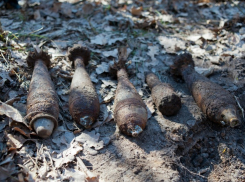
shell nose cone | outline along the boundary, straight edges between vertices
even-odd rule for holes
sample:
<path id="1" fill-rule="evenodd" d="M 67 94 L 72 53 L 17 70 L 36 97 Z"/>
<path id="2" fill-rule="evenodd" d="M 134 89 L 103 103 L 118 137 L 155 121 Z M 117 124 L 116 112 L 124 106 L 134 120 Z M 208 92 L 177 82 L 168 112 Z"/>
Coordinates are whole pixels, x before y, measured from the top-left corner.
<path id="1" fill-rule="evenodd" d="M 240 125 L 240 121 L 236 118 L 231 118 L 230 121 L 230 125 L 231 127 L 235 127 L 239 125 Z"/>
<path id="2" fill-rule="evenodd" d="M 143 130 L 140 126 L 136 125 L 131 129 L 132 130 L 128 132 L 131 133 L 133 137 L 137 137 Z"/>
<path id="3" fill-rule="evenodd" d="M 46 139 L 46 138 L 50 137 L 53 131 L 54 127 L 54 122 L 52 120 L 45 118 L 40 118 L 36 120 L 33 125 L 34 129 L 39 137 Z"/>
<path id="4" fill-rule="evenodd" d="M 86 128 L 90 128 L 91 127 L 93 123 L 93 119 L 91 117 L 87 116 L 80 118 L 80 124 Z"/>

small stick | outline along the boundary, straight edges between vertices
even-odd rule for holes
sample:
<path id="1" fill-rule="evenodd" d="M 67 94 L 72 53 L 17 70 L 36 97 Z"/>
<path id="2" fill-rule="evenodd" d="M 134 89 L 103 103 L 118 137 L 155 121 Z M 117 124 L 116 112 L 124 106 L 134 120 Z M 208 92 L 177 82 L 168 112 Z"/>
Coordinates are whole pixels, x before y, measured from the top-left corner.
<path id="1" fill-rule="evenodd" d="M 235 96 L 234 96 L 239 107 L 242 112 L 242 115 L 244 119 L 244 110 L 241 106 L 239 102 L 237 97 Z"/>
<path id="2" fill-rule="evenodd" d="M 83 162 L 79 157 L 76 157 L 77 161 L 79 165 L 87 176 L 87 177 L 95 182 L 97 182 L 98 181 L 97 176 L 98 175 L 96 175 L 89 170 L 87 168 Z"/>

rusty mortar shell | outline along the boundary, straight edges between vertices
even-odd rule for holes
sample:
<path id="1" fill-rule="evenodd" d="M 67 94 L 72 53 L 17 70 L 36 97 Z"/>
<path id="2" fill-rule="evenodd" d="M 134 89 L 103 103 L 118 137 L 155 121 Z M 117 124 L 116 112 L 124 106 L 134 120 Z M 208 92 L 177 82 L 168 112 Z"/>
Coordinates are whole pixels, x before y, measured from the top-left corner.
<path id="1" fill-rule="evenodd" d="M 86 128 L 91 128 L 92 124 L 95 122 L 99 115 L 100 109 L 100 105 L 98 97 L 96 91 L 86 70 L 85 71 L 85 67 L 88 63 L 90 58 L 90 52 L 87 48 L 79 46 L 76 46 L 68 50 L 67 57 L 68 61 L 71 61 L 73 66 L 75 67 L 75 72 L 72 81 L 70 89 L 69 102 L 69 110 L 75 122 L 85 127 Z"/>
<path id="2" fill-rule="evenodd" d="M 182 77 L 186 83 L 188 88 L 197 104 L 201 108 L 202 112 L 206 114 L 209 119 L 214 122 L 218 123 L 222 125 L 228 125 L 234 127 L 240 125 L 240 119 L 234 97 L 226 90 L 219 85 L 212 82 L 207 78 L 201 75 L 194 70 L 194 62 L 192 58 L 191 54 L 186 53 L 181 55 L 180 55 L 174 60 L 174 64 L 171 67 L 171 73 L 176 76 L 182 76 Z"/>
<path id="3" fill-rule="evenodd" d="M 151 94 L 153 101 L 155 104 L 158 110 L 164 115 L 169 116 L 177 114 L 181 107 L 181 100 L 180 98 L 175 92 L 171 85 L 166 83 L 161 82 L 158 78 L 154 73 L 148 73 L 146 77 L 146 81 L 151 90 Z"/>
<path id="4" fill-rule="evenodd" d="M 117 88 L 114 103 L 114 117 L 120 131 L 125 134 L 131 136 L 136 137 L 142 132 L 146 125 L 147 121 L 147 110 L 145 105 L 143 101 L 137 91 L 133 85 L 129 80 L 127 72 L 125 66 L 126 61 L 120 58 L 120 53 L 123 48 L 119 48 L 119 62 L 115 63 L 114 68 L 116 68 L 117 72 L 118 85 Z M 121 56 L 125 56 L 126 55 L 121 55 Z"/>
<path id="5" fill-rule="evenodd" d="M 46 53 L 41 50 L 41 53 L 34 52 L 30 52 L 27 58 L 27 63 L 29 67 L 34 67 L 34 68 L 30 85 L 27 100 L 27 115 L 29 119 L 29 124 L 35 131 L 39 137 L 44 138 L 48 138 L 52 134 L 53 130 L 57 127 L 58 123 L 59 109 L 58 97 L 55 91 L 54 86 L 49 74 L 48 69 L 51 63 L 50 60 L 50 56 Z"/>

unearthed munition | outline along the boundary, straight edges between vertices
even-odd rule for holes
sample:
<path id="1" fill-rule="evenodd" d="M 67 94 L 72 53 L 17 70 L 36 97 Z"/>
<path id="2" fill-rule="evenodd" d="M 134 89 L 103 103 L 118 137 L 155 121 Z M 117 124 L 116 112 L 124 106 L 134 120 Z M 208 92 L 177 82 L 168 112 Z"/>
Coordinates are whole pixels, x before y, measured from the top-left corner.
<path id="1" fill-rule="evenodd" d="M 148 73 L 146 77 L 146 81 L 151 90 L 152 93 L 151 93 L 153 101 L 155 104 L 158 110 L 164 115 L 170 116 L 176 114 L 179 110 L 181 107 L 181 101 L 180 97 L 176 94 L 170 84 L 164 83 L 161 82 L 155 74 L 151 73 Z"/>
<path id="2" fill-rule="evenodd" d="M 121 132 L 128 135 L 135 137 L 139 135 L 142 132 L 146 125 L 147 119 L 147 112 L 146 107 L 140 96 L 137 91 L 134 87 L 132 83 L 130 82 L 127 74 L 125 65 L 127 57 L 127 48 L 123 47 L 125 48 L 120 48 L 118 49 L 119 55 L 119 59 L 118 63 L 115 63 L 112 68 L 111 66 L 111 71 L 116 71 L 118 82 L 114 103 L 114 117 Z"/>
<path id="3" fill-rule="evenodd" d="M 232 127 L 238 126 L 240 124 L 240 120 L 238 118 L 236 104 L 235 100 L 231 94 L 220 86 L 212 82 L 207 78 L 197 73 L 194 69 L 194 62 L 190 54 L 184 53 L 186 54 L 179 55 L 174 62 L 174 65 L 171 66 L 171 73 L 176 76 L 182 76 L 186 83 L 189 89 L 197 104 L 201 109 L 207 116 L 211 121 L 225 125 L 229 125 Z"/>
<path id="4" fill-rule="evenodd" d="M 88 74 L 85 69 L 86 64 L 87 65 L 90 58 L 90 51 L 86 48 L 80 46 L 76 46 L 68 50 L 68 52 L 67 57 L 70 62 L 71 60 L 74 67 L 75 65 L 75 72 L 72 81 L 70 89 L 69 104 L 69 109 L 72 116 L 75 121 L 86 128 L 90 128 L 93 123 L 95 122 L 99 115 L 100 110 L 100 106 L 99 101 L 97 94 Z"/>
<path id="5" fill-rule="evenodd" d="M 50 66 L 50 57 L 46 52 L 41 51 L 40 53 L 34 52 L 29 54 L 27 58 L 27 62 L 29 67 L 34 67 L 34 69 L 29 89 L 27 100 L 27 115 L 30 119 L 30 126 L 36 131 L 37 135 L 43 138 L 48 138 L 56 127 L 58 123 L 57 120 L 58 120 L 59 110 L 58 97 L 56 93 L 47 68 Z"/>

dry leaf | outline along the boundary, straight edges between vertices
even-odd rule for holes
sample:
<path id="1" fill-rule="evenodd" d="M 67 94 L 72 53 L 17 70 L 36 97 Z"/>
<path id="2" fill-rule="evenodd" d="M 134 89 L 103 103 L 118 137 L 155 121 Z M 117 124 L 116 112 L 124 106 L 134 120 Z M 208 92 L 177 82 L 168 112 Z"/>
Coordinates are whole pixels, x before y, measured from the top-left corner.
<path id="1" fill-rule="evenodd" d="M 108 64 L 104 62 L 101 63 L 101 64 L 97 66 L 96 71 L 97 74 L 101 74 L 105 72 L 109 72 L 109 64 Z"/>
<path id="2" fill-rule="evenodd" d="M 106 35 L 104 34 L 100 34 L 96 36 L 91 38 L 90 39 L 91 44 L 103 45 L 107 44 L 108 40 Z"/>
<path id="3" fill-rule="evenodd" d="M 56 158 L 54 156 L 53 159 L 55 162 L 55 167 L 58 168 L 62 167 L 65 164 L 72 162 L 75 158 L 75 157 L 79 152 L 83 150 L 83 148 L 79 143 L 75 141 L 75 142 L 72 143 L 69 147 L 62 151 L 55 151 L 59 153 L 58 154 Z"/>
<path id="4" fill-rule="evenodd" d="M 61 9 L 62 14 L 66 15 L 66 16 L 71 18 L 72 16 L 72 7 L 70 3 L 64 2 L 63 4 L 62 2 Z"/>
<path id="5" fill-rule="evenodd" d="M 18 149 L 22 147 L 23 145 L 27 140 L 25 139 L 21 136 L 15 136 L 11 134 L 9 134 L 7 135 L 8 141 L 11 145 L 13 147 L 17 148 Z"/>
<path id="6" fill-rule="evenodd" d="M 155 57 L 155 55 L 159 54 L 159 50 L 158 46 L 150 46 L 148 47 L 149 51 L 147 52 L 147 56 L 148 54 L 151 58 L 152 62 L 150 64 L 154 66 L 156 66 L 158 63 L 158 61 Z"/>
<path id="7" fill-rule="evenodd" d="M 155 111 L 154 103 L 153 102 L 151 97 L 146 100 L 144 100 L 145 103 L 147 107 L 148 119 L 150 118 Z"/>
<path id="8" fill-rule="evenodd" d="M 210 66 L 212 67 L 206 68 L 195 67 L 195 71 L 199 73 L 200 74 L 205 75 L 203 76 L 207 77 L 213 74 L 215 70 L 214 67 Z"/>
<path id="9" fill-rule="evenodd" d="M 5 181 L 7 178 L 11 177 L 11 174 L 15 173 L 15 169 L 11 169 L 10 167 L 10 169 L 2 167 L 1 165 L 0 167 L 0 179 L 1 181 Z"/>
<path id="10" fill-rule="evenodd" d="M 84 182 L 86 181 L 84 172 L 82 172 L 76 169 L 70 168 L 65 168 L 64 170 L 64 174 L 62 182 L 63 181 L 69 180 L 67 181 L 72 182 L 76 182 L 81 181 L 79 182 Z"/>
<path id="11" fill-rule="evenodd" d="M 11 126 L 14 130 L 19 132 L 29 138 L 30 138 L 30 134 L 34 134 L 33 133 L 25 122 L 22 116 L 19 111 L 11 106 L 4 103 L 0 101 L 0 115 L 5 115 L 10 118 L 9 122 L 10 128 Z"/>
<path id="12" fill-rule="evenodd" d="M 0 87 L 2 87 L 5 83 L 5 81 L 10 80 L 8 81 L 12 82 L 14 81 L 10 78 L 9 73 L 7 70 L 7 68 L 4 64 L 0 62 Z"/>
<path id="13" fill-rule="evenodd" d="M 38 10 L 37 9 L 34 13 L 34 19 L 37 20 L 41 19 L 40 11 Z"/>
<path id="14" fill-rule="evenodd" d="M 118 52 L 118 50 L 116 49 L 109 51 L 103 51 L 102 54 L 106 57 L 115 57 L 116 59 Z"/>
<path id="15" fill-rule="evenodd" d="M 95 150 L 99 150 L 103 148 L 103 141 L 99 141 L 100 134 L 98 133 L 95 134 L 95 130 L 94 130 L 90 132 L 89 131 L 85 131 L 78 136 L 76 137 L 76 141 L 83 143 L 84 148 L 88 149 L 89 148 L 94 148 Z"/>
<path id="16" fill-rule="evenodd" d="M 132 7 L 131 12 L 132 15 L 136 16 L 140 16 L 143 9 L 143 7 L 139 7 L 139 8 Z"/>
<path id="17" fill-rule="evenodd" d="M 177 51 L 184 50 L 186 49 L 185 42 L 179 39 L 175 38 L 167 37 L 163 36 L 159 36 L 158 38 L 157 36 L 157 39 L 162 46 L 164 46 L 165 50 L 169 53 L 176 53 Z"/>
<path id="18" fill-rule="evenodd" d="M 23 124 L 26 124 L 23 119 L 21 115 L 18 110 L 9 105 L 6 104 L 0 101 L 0 115 L 5 115 L 15 121 Z"/>
<path id="19" fill-rule="evenodd" d="M 199 57 L 201 57 L 205 55 L 206 54 L 206 50 L 199 47 L 201 46 L 198 45 L 195 45 L 188 47 L 187 51 L 188 50 L 191 54 L 192 52 L 192 55 Z"/>
<path id="20" fill-rule="evenodd" d="M 13 159 L 13 158 L 16 152 L 16 149 L 14 149 L 10 151 L 10 150 L 8 151 L 10 152 L 5 158 L 5 159 L 0 162 L 0 166 L 8 163 L 14 160 Z"/>
<path id="21" fill-rule="evenodd" d="M 62 3 L 58 2 L 54 2 L 56 3 L 53 3 L 53 6 L 52 11 L 56 13 L 61 9 L 61 7 Z"/>
<path id="22" fill-rule="evenodd" d="M 83 5 L 82 12 L 83 14 L 88 15 L 92 13 L 94 8 L 92 4 L 88 3 L 88 4 Z"/>
<path id="23" fill-rule="evenodd" d="M 86 181 L 89 182 L 99 182 L 98 176 L 93 173 L 89 170 L 87 168 L 83 162 L 79 157 L 76 157 L 78 164 L 78 165 L 82 171 L 86 174 Z"/>

